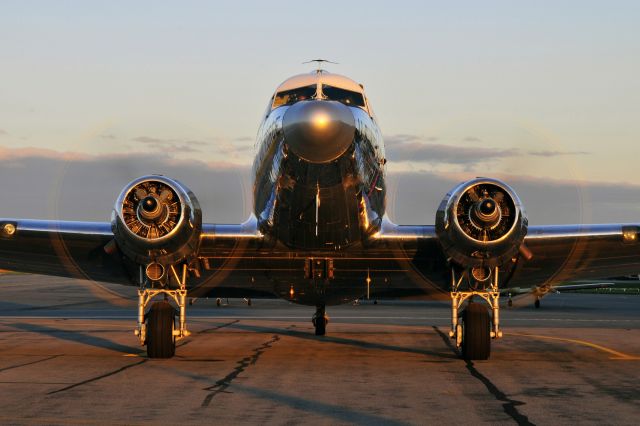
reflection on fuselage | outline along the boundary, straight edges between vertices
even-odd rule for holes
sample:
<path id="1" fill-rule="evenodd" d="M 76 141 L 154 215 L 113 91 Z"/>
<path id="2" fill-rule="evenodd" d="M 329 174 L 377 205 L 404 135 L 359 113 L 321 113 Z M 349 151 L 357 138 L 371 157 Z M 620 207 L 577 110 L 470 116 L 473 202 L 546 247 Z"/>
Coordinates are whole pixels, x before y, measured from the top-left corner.
<path id="1" fill-rule="evenodd" d="M 385 209 L 384 147 L 380 131 L 364 100 L 364 94 L 321 83 L 326 76 L 319 73 L 314 100 L 306 98 L 313 87 L 309 85 L 276 93 L 272 104 L 273 108 L 261 124 L 257 138 L 257 153 L 254 163 L 254 209 L 261 231 L 290 247 L 312 249 L 338 249 L 359 242 L 378 229 Z M 303 92 L 306 100 L 298 100 Z M 285 103 L 284 98 L 297 101 Z"/>

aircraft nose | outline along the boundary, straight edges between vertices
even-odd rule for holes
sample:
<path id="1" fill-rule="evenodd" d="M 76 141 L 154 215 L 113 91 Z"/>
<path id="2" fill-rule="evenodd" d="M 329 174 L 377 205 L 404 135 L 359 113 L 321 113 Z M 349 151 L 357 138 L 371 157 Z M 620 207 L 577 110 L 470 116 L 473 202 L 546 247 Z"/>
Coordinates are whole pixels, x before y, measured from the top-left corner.
<path id="1" fill-rule="evenodd" d="M 313 100 L 298 102 L 289 107 L 283 118 L 283 129 L 286 143 L 294 154 L 311 163 L 324 163 L 332 161 L 341 156 L 350 147 L 355 135 L 355 123 L 353 114 L 347 106 L 336 101 Z"/>

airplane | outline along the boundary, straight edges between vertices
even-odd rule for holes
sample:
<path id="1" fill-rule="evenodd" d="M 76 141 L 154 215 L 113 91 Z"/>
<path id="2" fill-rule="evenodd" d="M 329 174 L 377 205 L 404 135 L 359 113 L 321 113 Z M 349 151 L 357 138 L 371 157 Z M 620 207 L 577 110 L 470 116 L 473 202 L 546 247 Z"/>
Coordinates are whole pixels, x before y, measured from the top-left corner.
<path id="1" fill-rule="evenodd" d="M 534 307 L 538 310 L 541 306 L 541 299 L 546 296 L 553 293 L 559 293 L 562 291 L 593 290 L 605 288 L 611 288 L 615 286 L 615 283 L 611 282 L 597 282 L 593 283 L 589 282 L 587 283 L 561 284 L 557 285 L 546 284 L 541 286 L 533 286 L 530 288 L 521 288 L 517 287 L 504 289 L 501 290 L 501 295 L 505 295 L 508 297 L 507 302 L 509 307 L 513 307 L 513 301 L 512 296 L 524 296 L 533 297 L 534 301 Z"/>
<path id="2" fill-rule="evenodd" d="M 362 296 L 365 279 L 373 298 L 396 297 L 444 298 L 451 302 L 451 336 L 464 360 L 482 360 L 490 357 L 492 340 L 502 338 L 499 297 L 503 288 L 548 287 L 564 281 L 636 274 L 640 271 L 639 224 L 617 224 L 530 226 L 521 200 L 508 184 L 498 179 L 477 177 L 457 185 L 444 195 L 432 225 L 403 225 L 393 223 L 386 213 L 386 155 L 380 128 L 364 86 L 347 77 L 319 68 L 310 73 L 295 75 L 279 85 L 270 98 L 257 134 L 253 174 L 253 212 L 244 222 L 233 224 L 202 223 L 202 212 L 195 194 L 179 181 L 163 175 L 146 175 L 128 183 L 117 197 L 110 221 L 100 222 L 0 219 L 0 269 L 131 285 L 138 287 L 138 318 L 135 333 L 151 358 L 171 358 L 175 353 L 176 341 L 189 335 L 186 319 L 187 297 L 244 298 L 274 296 L 316 308 L 312 320 L 316 335 L 325 336 L 327 325 L 326 306 L 350 302 Z"/>

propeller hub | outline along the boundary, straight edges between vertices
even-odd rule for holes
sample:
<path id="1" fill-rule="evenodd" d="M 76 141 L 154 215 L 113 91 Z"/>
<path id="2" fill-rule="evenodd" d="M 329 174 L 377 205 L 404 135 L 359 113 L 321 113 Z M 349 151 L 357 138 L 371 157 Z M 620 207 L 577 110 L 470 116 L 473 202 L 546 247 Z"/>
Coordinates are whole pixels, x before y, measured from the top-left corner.
<path id="1" fill-rule="evenodd" d="M 138 209 L 140 216 L 144 219 L 150 221 L 154 221 L 160 218 L 162 214 L 162 206 L 160 202 L 152 195 L 148 195 L 140 201 Z"/>
<path id="2" fill-rule="evenodd" d="M 472 217 L 475 223 L 479 225 L 482 228 L 491 228 L 495 226 L 499 223 L 501 217 L 501 213 L 497 202 L 491 198 L 485 198 L 477 202 L 472 212 Z"/>
<path id="3" fill-rule="evenodd" d="M 479 208 L 480 213 L 487 216 L 491 215 L 495 212 L 496 208 L 496 206 L 495 202 L 491 199 L 485 199 L 480 203 Z"/>

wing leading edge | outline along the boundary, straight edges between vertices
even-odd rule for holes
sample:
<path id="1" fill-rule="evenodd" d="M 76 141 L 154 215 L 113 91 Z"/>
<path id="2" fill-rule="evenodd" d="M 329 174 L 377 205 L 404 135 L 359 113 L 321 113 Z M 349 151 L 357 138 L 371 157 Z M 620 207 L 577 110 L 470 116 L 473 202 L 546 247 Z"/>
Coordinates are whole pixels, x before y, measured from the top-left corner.
<path id="1" fill-rule="evenodd" d="M 570 280 L 583 279 L 597 279 L 632 274 L 640 272 L 640 224 L 597 224 L 595 225 L 556 225 L 530 226 L 524 242 L 534 255 L 529 262 L 524 262 L 516 272 L 510 284 L 512 286 L 548 286 Z"/>
<path id="2" fill-rule="evenodd" d="M 85 222 L 15 219 L 0 219 L 0 268 L 14 271 L 120 283 L 128 283 L 128 279 L 117 259 L 107 253 L 104 248 L 113 238 L 110 222 Z"/>

